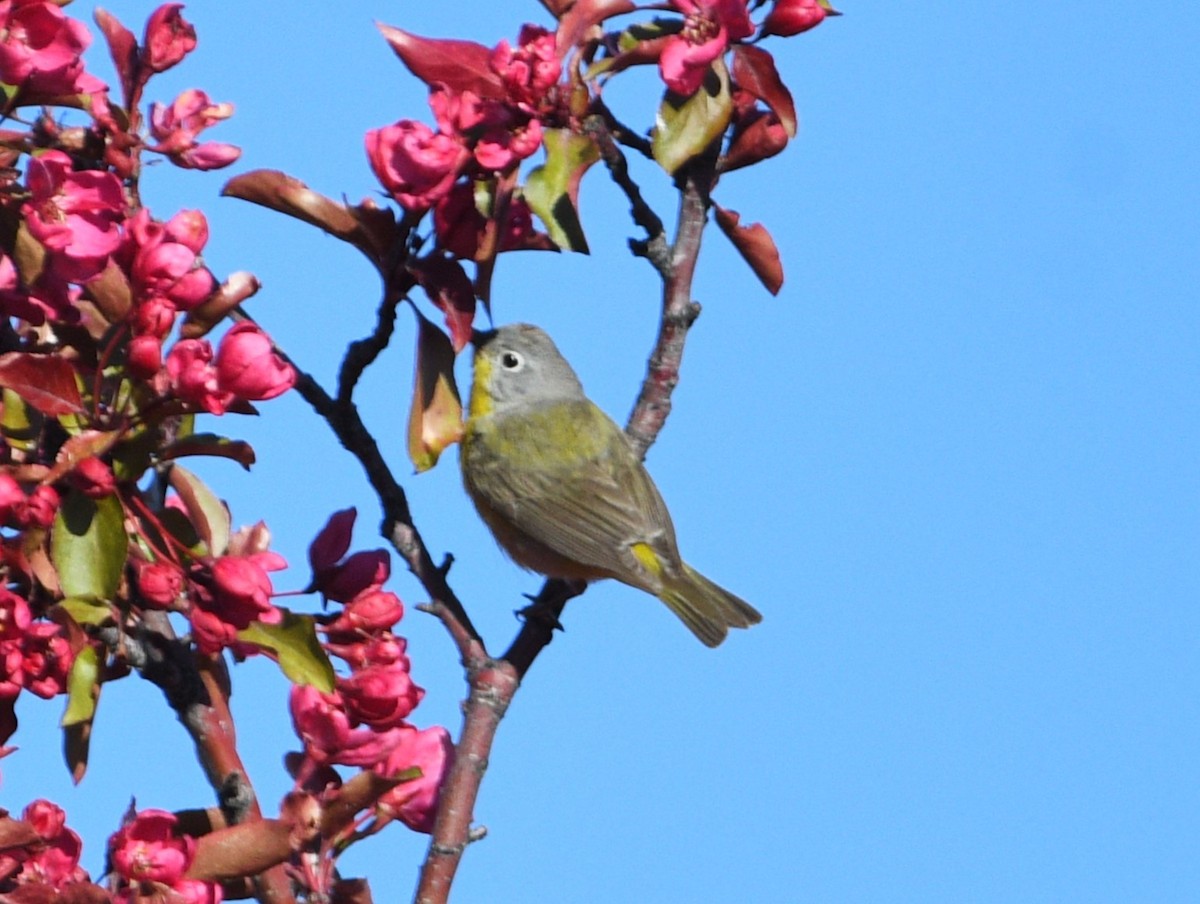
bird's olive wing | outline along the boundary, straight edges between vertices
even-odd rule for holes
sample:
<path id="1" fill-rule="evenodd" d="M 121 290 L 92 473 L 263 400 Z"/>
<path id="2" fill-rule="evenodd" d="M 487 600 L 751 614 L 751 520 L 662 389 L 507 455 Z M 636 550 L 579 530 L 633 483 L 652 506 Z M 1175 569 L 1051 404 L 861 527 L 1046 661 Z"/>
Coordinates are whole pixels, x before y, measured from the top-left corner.
<path id="1" fill-rule="evenodd" d="M 504 465 L 488 468 L 488 501 L 522 533 L 567 559 L 642 584 L 641 571 L 629 550 L 634 543 L 647 543 L 672 563 L 679 561 L 672 522 L 660 494 L 618 427 L 590 402 L 583 402 L 576 423 L 587 423 L 588 440 L 566 444 L 573 452 L 547 441 L 549 431 L 528 430 L 534 424 L 523 423 L 520 437 L 506 437 L 501 441 L 511 448 L 524 446 L 521 453 L 505 457 Z"/>

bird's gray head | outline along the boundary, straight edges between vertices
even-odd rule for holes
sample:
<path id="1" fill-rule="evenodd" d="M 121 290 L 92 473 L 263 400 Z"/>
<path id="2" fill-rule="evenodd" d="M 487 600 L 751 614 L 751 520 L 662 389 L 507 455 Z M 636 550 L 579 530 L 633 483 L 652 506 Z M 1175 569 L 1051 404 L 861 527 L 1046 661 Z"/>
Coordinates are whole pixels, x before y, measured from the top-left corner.
<path id="1" fill-rule="evenodd" d="M 559 401 L 570 401 L 584 398 L 583 389 L 576 375 L 547 334 L 538 327 L 527 324 L 510 324 L 490 332 L 476 334 L 472 339 L 475 349 L 471 409 L 472 417 L 478 414 L 499 413 Z"/>

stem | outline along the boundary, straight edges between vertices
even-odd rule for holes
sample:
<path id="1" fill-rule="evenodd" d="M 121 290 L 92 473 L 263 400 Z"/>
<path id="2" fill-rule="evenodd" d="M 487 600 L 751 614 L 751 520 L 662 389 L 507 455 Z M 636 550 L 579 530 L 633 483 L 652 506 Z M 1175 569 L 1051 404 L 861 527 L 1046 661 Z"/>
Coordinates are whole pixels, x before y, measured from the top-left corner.
<path id="1" fill-rule="evenodd" d="M 443 904 L 448 901 L 451 885 L 465 849 L 473 837 L 471 830 L 474 806 L 499 724 L 533 661 L 550 641 L 566 601 L 584 591 L 586 584 L 549 579 L 527 612 L 526 622 L 508 650 L 500 660 L 489 658 L 475 634 L 456 622 L 456 612 L 436 604 L 428 608 L 444 622 L 458 646 L 467 670 L 470 692 L 464 708 L 463 728 L 456 750 L 456 760 L 442 788 L 436 825 L 415 896 L 415 904 Z M 663 428 L 670 409 L 670 397 L 677 383 L 687 332 L 701 309 L 690 296 L 708 205 L 707 187 L 712 184 L 712 158 L 711 154 L 690 164 L 678 182 L 681 192 L 677 235 L 666 266 L 658 268 L 663 280 L 662 311 L 658 335 L 648 363 L 648 371 L 625 430 L 641 458 Z M 633 203 L 635 220 L 639 222 L 638 203 L 617 174 L 613 174 Z"/>

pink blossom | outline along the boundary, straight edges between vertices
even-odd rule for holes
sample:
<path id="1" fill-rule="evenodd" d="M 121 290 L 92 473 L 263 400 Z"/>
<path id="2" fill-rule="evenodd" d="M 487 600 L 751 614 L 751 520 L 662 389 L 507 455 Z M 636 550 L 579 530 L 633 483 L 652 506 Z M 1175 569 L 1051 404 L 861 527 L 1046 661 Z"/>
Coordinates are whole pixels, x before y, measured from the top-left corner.
<path id="1" fill-rule="evenodd" d="M 152 71 L 161 72 L 174 66 L 196 47 L 197 41 L 194 27 L 181 16 L 183 4 L 169 3 L 161 6 L 152 13 L 147 22 L 143 42 L 142 59 L 145 66 Z"/>
<path id="2" fill-rule="evenodd" d="M 91 498 L 99 498 L 112 494 L 116 488 L 116 481 L 114 473 L 109 465 L 94 455 L 84 459 L 77 464 L 72 475 L 73 482 L 83 493 Z"/>
<path id="3" fill-rule="evenodd" d="M 167 356 L 166 367 L 173 389 L 180 399 L 192 403 L 213 414 L 223 414 L 233 399 L 232 394 L 221 389 L 218 383 L 217 372 L 212 363 L 214 355 L 211 346 L 206 340 L 185 339 L 176 342 Z"/>
<path id="4" fill-rule="evenodd" d="M 22 814 L 22 819 L 28 822 L 41 839 L 50 841 L 57 837 L 65 827 L 66 815 L 64 810 L 60 806 L 44 799 L 38 799 L 27 805 Z"/>
<path id="5" fill-rule="evenodd" d="M 672 0 L 672 4 L 685 15 L 682 32 L 668 39 L 659 60 L 660 74 L 667 86 L 678 95 L 690 96 L 698 90 L 712 62 L 723 54 L 729 43 L 747 38 L 754 32 L 744 0 Z"/>
<path id="6" fill-rule="evenodd" d="M 188 618 L 191 625 L 193 638 L 200 652 L 207 654 L 214 654 L 237 643 L 237 629 L 214 613 L 195 604 L 188 613 Z"/>
<path id="7" fill-rule="evenodd" d="M 32 615 L 28 602 L 22 597 L 4 587 L 0 587 L 0 644 L 19 642 L 23 639 L 32 622 Z"/>
<path id="8" fill-rule="evenodd" d="M 18 482 L 8 473 L 0 472 L 0 521 L 7 522 L 14 508 L 25 500 L 25 494 Z"/>
<path id="9" fill-rule="evenodd" d="M 100 273 L 121 243 L 120 224 L 125 214 L 125 199 L 119 178 L 114 173 L 95 171 L 73 172 L 70 158 L 61 151 L 49 150 L 31 159 L 27 173 L 27 183 L 32 198 L 21 207 L 31 234 L 52 253 L 55 270 L 66 279 L 79 282 L 88 280 Z"/>
<path id="10" fill-rule="evenodd" d="M 315 586 L 327 599 L 342 602 L 350 600 L 368 589 L 383 584 L 390 575 L 390 556 L 386 550 L 378 549 L 370 551 L 362 551 L 355 553 L 339 564 L 316 576 Z"/>
<path id="11" fill-rule="evenodd" d="M 380 798 L 378 806 L 399 819 L 415 831 L 430 833 L 433 828 L 441 786 L 453 762 L 454 748 L 446 728 L 435 726 L 421 731 L 411 727 L 400 729 L 401 741 L 391 752 L 378 770 L 385 775 L 394 776 L 414 767 L 420 768 L 422 776 L 396 786 Z"/>
<path id="12" fill-rule="evenodd" d="M 306 753 L 322 762 L 327 762 L 345 745 L 350 735 L 350 721 L 339 694 L 326 694 L 311 686 L 293 685 L 290 692 L 289 703 L 294 729 L 304 745 Z"/>
<path id="13" fill-rule="evenodd" d="M 144 563 L 137 572 L 137 585 L 142 601 L 156 608 L 166 608 L 173 604 L 181 595 L 184 585 L 184 575 L 177 565 L 167 562 Z"/>
<path id="14" fill-rule="evenodd" d="M 82 850 L 82 840 L 73 830 L 64 827 L 54 838 L 33 849 L 22 865 L 20 879 L 21 885 L 40 884 L 60 891 L 70 884 L 88 881 L 87 873 L 78 865 Z"/>
<path id="15" fill-rule="evenodd" d="M 43 699 L 49 699 L 66 692 L 67 680 L 74 656 L 60 626 L 46 622 L 37 622 L 29 628 L 23 646 L 22 674 L 24 687 Z"/>
<path id="16" fill-rule="evenodd" d="M 506 40 L 501 40 L 492 53 L 489 66 L 500 76 L 506 87 L 510 100 L 527 110 L 534 111 L 545 102 L 547 95 L 556 84 L 561 73 L 561 63 L 556 49 L 555 34 L 539 26 L 527 24 L 522 27 L 518 40 L 518 47 L 514 50 Z"/>
<path id="17" fill-rule="evenodd" d="M 353 720 L 379 730 L 399 727 L 422 699 L 425 691 L 412 682 L 407 657 L 401 661 L 385 664 L 374 664 L 355 670 L 349 678 L 338 678 L 337 685 L 347 712 Z"/>
<path id="18" fill-rule="evenodd" d="M 216 289 L 216 280 L 198 257 L 208 236 L 207 222 L 199 211 L 182 211 L 165 224 L 153 220 L 147 209 L 141 208 L 129 222 L 129 233 L 135 250 L 131 270 L 135 292 L 146 303 L 157 297 L 170 302 L 173 308 L 190 310 L 209 298 Z M 154 316 L 153 329 L 145 331 L 157 335 L 164 325 L 170 328 L 166 311 L 153 311 L 141 316 Z"/>
<path id="19" fill-rule="evenodd" d="M 170 332 L 174 324 L 177 313 L 175 306 L 167 297 L 152 295 L 136 307 L 133 313 L 133 327 L 136 335 L 152 337 L 161 342 Z"/>
<path id="20" fill-rule="evenodd" d="M 775 35 L 783 37 L 792 36 L 813 28 L 822 22 L 829 13 L 819 0 L 776 0 L 770 12 L 762 23 L 760 36 Z"/>
<path id="21" fill-rule="evenodd" d="M 502 121 L 496 121 L 482 132 L 474 148 L 475 159 L 483 169 L 500 172 L 535 153 L 541 145 L 542 131 L 540 121 L 535 118 L 523 119 L 509 115 Z"/>
<path id="22" fill-rule="evenodd" d="M 156 882 L 172 887 L 182 879 L 194 856 L 196 843 L 193 837 L 175 834 L 178 820 L 173 814 L 162 810 L 148 809 L 139 813 L 110 838 L 109 847 L 113 867 L 120 876 L 130 882 Z"/>
<path id="23" fill-rule="evenodd" d="M 201 89 L 190 89 L 180 94 L 170 106 L 152 103 L 150 114 L 150 132 L 159 143 L 149 149 L 167 155 L 171 161 L 182 168 L 208 170 L 224 167 L 237 160 L 242 152 L 236 146 L 215 142 L 198 143 L 197 137 L 202 131 L 231 116 L 233 112 L 233 105 L 228 103 L 214 104 Z"/>
<path id="24" fill-rule="evenodd" d="M 383 186 L 406 210 L 423 211 L 430 207 L 450 189 L 468 158 L 467 151 L 454 136 L 431 130 L 427 125 L 410 120 L 402 120 L 392 125 L 369 131 L 366 136 L 366 148 L 370 166 Z"/>
<path id="25" fill-rule="evenodd" d="M 160 340 L 151 335 L 135 336 L 130 342 L 128 348 L 128 364 L 131 372 L 136 376 L 145 380 L 151 379 L 162 368 L 162 344 Z"/>
<path id="26" fill-rule="evenodd" d="M 252 622 L 258 620 L 277 621 L 278 613 L 271 601 L 274 591 L 266 569 L 277 570 L 278 566 L 273 567 L 268 563 L 279 557 L 268 554 L 247 556 L 222 556 L 212 564 L 213 594 L 212 606 L 205 606 L 224 621 L 239 630 L 246 628 Z"/>
<path id="27" fill-rule="evenodd" d="M 48 97 L 103 90 L 103 84 L 85 72 L 81 55 L 92 39 L 83 23 L 66 16 L 56 3 L 43 0 L 10 0 L 0 4 L 0 80 L 6 84 L 20 86 L 25 93 Z"/>
<path id="28" fill-rule="evenodd" d="M 223 891 L 220 884 L 192 879 L 181 879 L 172 886 L 171 890 L 174 896 L 171 900 L 176 901 L 180 904 L 220 904 L 223 900 Z"/>
<path id="29" fill-rule="evenodd" d="M 342 613 L 325 628 L 329 636 L 336 639 L 360 637 L 364 635 L 390 630 L 403 616 L 403 605 L 396 594 L 373 587 L 369 587 L 354 597 L 345 607 Z"/>
<path id="30" fill-rule="evenodd" d="M 267 400 L 278 396 L 295 386 L 296 372 L 274 348 L 270 339 L 255 323 L 241 322 L 234 325 L 222 338 L 216 358 L 218 384 L 223 391 L 247 400 Z"/>
<path id="31" fill-rule="evenodd" d="M 61 501 L 59 494 L 52 486 L 38 486 L 29 495 L 23 504 L 17 506 L 14 512 L 14 519 L 19 527 L 33 527 L 49 528 L 53 522 Z"/>

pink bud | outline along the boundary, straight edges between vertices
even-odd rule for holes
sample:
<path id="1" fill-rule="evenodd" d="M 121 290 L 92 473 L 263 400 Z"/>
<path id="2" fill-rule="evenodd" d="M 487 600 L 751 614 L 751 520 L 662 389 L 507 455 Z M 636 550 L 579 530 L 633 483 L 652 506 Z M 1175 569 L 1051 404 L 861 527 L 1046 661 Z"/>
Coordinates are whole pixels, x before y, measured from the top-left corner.
<path id="1" fill-rule="evenodd" d="M 176 309 L 173 303 L 167 298 L 157 295 L 153 295 L 148 298 L 135 309 L 133 323 L 135 332 L 139 335 L 148 335 L 160 340 L 165 339 L 173 326 L 176 314 Z"/>
<path id="2" fill-rule="evenodd" d="M 194 856 L 196 843 L 193 837 L 175 835 L 178 819 L 172 814 L 163 810 L 147 809 L 138 814 L 110 839 L 109 846 L 113 867 L 125 879 L 132 882 L 156 882 L 171 886 L 182 879 Z"/>
<path id="3" fill-rule="evenodd" d="M 403 783 L 387 792 L 378 802 L 380 808 L 391 813 L 415 831 L 430 833 L 433 829 L 441 787 L 454 759 L 454 746 L 445 727 L 436 726 L 423 730 L 411 728 L 402 730 L 402 739 L 389 755 L 380 768 L 382 774 L 394 776 L 415 766 L 420 768 L 422 774 L 419 778 Z"/>
<path id="4" fill-rule="evenodd" d="M 216 358 L 217 381 L 223 391 L 248 400 L 265 400 L 273 398 L 292 388 L 296 379 L 295 371 L 275 350 L 268 336 L 253 323 L 242 322 L 235 325 L 222 339 Z"/>
<path id="5" fill-rule="evenodd" d="M 385 665 L 369 665 L 356 671 L 348 678 L 338 679 L 337 686 L 351 719 L 379 730 L 399 727 L 422 699 L 425 692 L 411 681 L 406 661 Z"/>
<path id="6" fill-rule="evenodd" d="M 45 841 L 51 841 L 58 837 L 65 826 L 65 813 L 61 807 L 47 800 L 39 799 L 29 804 L 22 813 L 22 819 L 29 823 L 40 838 Z"/>
<path id="7" fill-rule="evenodd" d="M 323 759 L 335 753 L 343 747 L 350 733 L 350 722 L 338 694 L 324 694 L 313 686 L 292 686 L 289 702 L 295 731 L 304 743 L 306 751 Z"/>
<path id="8" fill-rule="evenodd" d="M 152 13 L 147 23 L 143 43 L 143 62 L 152 71 L 161 72 L 174 66 L 196 47 L 197 41 L 194 27 L 183 19 L 180 12 L 184 4 L 170 3 L 161 6 Z"/>
<path id="9" fill-rule="evenodd" d="M 75 484 L 84 494 L 91 498 L 97 499 L 112 494 L 116 488 L 116 481 L 114 473 L 109 465 L 94 455 L 81 461 L 76 465 L 72 477 Z"/>
<path id="10" fill-rule="evenodd" d="M 184 575 L 176 565 L 165 562 L 143 564 L 137 573 L 138 589 L 143 601 L 157 608 L 167 608 L 179 598 L 184 586 Z"/>
<path id="11" fill-rule="evenodd" d="M 777 0 L 761 27 L 761 36 L 774 35 L 785 37 L 795 35 L 815 27 L 825 19 L 828 13 L 818 0 Z"/>
<path id="12" fill-rule="evenodd" d="M 403 617 L 403 606 L 398 596 L 391 592 L 372 588 L 364 591 L 353 598 L 335 622 L 328 627 L 331 632 L 341 629 L 348 629 L 369 634 L 389 630 Z"/>
<path id="13" fill-rule="evenodd" d="M 467 151 L 454 136 L 433 131 L 425 124 L 409 120 L 402 120 L 392 125 L 369 131 L 366 136 L 366 148 L 370 165 L 381 183 L 402 206 L 413 211 L 425 211 L 449 191 L 468 158 Z"/>
<path id="14" fill-rule="evenodd" d="M 162 366 L 162 345 L 160 340 L 150 335 L 144 335 L 133 338 L 129 343 L 128 358 L 129 368 L 133 375 L 144 380 L 148 380 L 158 373 Z"/>
<path id="15" fill-rule="evenodd" d="M 52 486 L 38 486 L 28 497 L 24 506 L 18 509 L 17 520 L 23 526 L 32 526 L 47 528 L 52 524 L 61 501 L 59 494 Z"/>
<path id="16" fill-rule="evenodd" d="M 16 508 L 25 502 L 25 494 L 16 480 L 9 474 L 0 472 L 0 522 L 7 523 L 12 516 Z"/>

